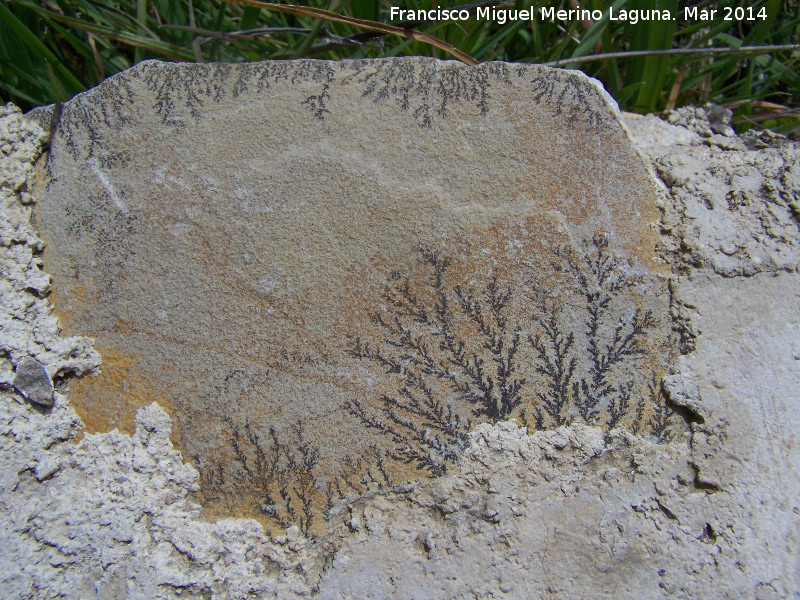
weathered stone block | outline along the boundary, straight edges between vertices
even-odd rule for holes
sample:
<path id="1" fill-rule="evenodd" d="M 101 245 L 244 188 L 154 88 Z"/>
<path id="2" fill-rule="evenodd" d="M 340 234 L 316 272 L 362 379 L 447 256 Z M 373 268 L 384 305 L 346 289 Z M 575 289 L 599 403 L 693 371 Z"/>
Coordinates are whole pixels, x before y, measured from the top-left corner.
<path id="1" fill-rule="evenodd" d="M 52 301 L 67 332 L 93 336 L 103 359 L 102 374 L 72 384 L 72 401 L 90 430 L 131 429 L 135 409 L 156 400 L 170 411 L 176 428 L 172 438 L 201 472 L 200 498 L 210 515 L 247 514 L 280 526 L 296 522 L 307 533 L 317 528 L 326 509 L 344 495 L 445 473 L 466 446 L 472 424 L 515 417 L 532 429 L 582 422 L 669 438 L 670 415 L 659 388 L 672 348 L 664 267 L 655 257 L 656 192 L 652 178 L 630 141 L 614 104 L 597 83 L 577 73 L 493 62 L 474 68 L 427 58 L 340 62 L 307 61 L 220 65 L 141 64 L 60 106 L 37 111 L 36 118 L 51 131 L 50 150 L 37 166 L 34 225 L 46 244 L 45 271 L 53 276 Z"/>

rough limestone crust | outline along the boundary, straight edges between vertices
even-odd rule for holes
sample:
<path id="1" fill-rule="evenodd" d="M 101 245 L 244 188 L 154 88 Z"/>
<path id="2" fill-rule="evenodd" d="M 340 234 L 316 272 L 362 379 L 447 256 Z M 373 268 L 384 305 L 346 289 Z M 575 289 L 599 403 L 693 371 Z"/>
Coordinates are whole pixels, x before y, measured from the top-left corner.
<path id="1" fill-rule="evenodd" d="M 3 217 L 0 221 L 0 257 L 3 278 L 0 282 L 0 386 L 8 388 L 14 382 L 14 369 L 25 357 L 31 357 L 46 365 L 51 379 L 71 374 L 81 375 L 95 370 L 99 364 L 99 355 L 92 349 L 90 339 L 81 337 L 60 338 L 59 322 L 52 314 L 52 307 L 45 297 L 50 289 L 50 276 L 42 271 L 41 253 L 44 244 L 35 234 L 29 223 L 33 199 L 27 191 L 27 178 L 46 140 L 46 134 L 37 126 L 31 123 L 12 105 L 0 108 L 0 207 Z"/>
<path id="2" fill-rule="evenodd" d="M 800 594 L 800 483 L 797 435 L 800 373 L 800 279 L 790 265 L 742 276 L 737 269 L 716 271 L 715 248 L 702 245 L 716 219 L 689 220 L 684 210 L 679 222 L 665 227 L 667 245 L 676 230 L 687 255 L 708 257 L 707 262 L 675 261 L 683 274 L 673 279 L 674 316 L 691 342 L 666 383 L 673 400 L 693 412 L 691 444 L 653 445 L 619 431 L 607 445 L 598 430 L 577 426 L 527 436 L 513 423 L 479 426 L 457 471 L 432 483 L 363 498 L 338 506 L 330 533 L 311 546 L 292 529 L 274 543 L 265 540 L 259 525 L 249 520 L 198 521 L 197 510 L 184 498 L 196 484 L 196 474 L 171 447 L 169 419 L 157 405 L 139 410 L 133 437 L 116 433 L 85 436 L 79 446 L 69 442 L 81 424 L 58 392 L 53 410 L 42 414 L 11 393 L 2 398 L 0 519 L 2 530 L 0 584 L 3 597 L 193 598 L 295 598 L 317 594 L 320 598 L 395 597 L 620 598 L 665 597 L 786 598 Z M 651 119 L 629 118 L 629 126 L 644 151 L 701 158 L 716 169 L 697 168 L 695 182 L 662 190 L 666 216 L 676 207 L 703 202 L 701 189 L 730 166 L 797 160 L 797 149 L 729 150 L 703 144 L 690 132 Z M 772 197 L 766 184 L 745 210 L 717 205 L 713 210 L 732 212 L 720 221 L 746 227 L 750 210 L 763 210 Z M 757 232 L 767 247 L 790 243 L 797 231 L 797 220 Z M 786 194 L 796 200 L 799 187 L 787 178 Z M 744 266 L 764 248 L 752 243 Z M 27 335 L 32 335 L 33 319 L 20 322 Z M 656 154 L 656 166 L 667 181 L 666 168 Z M 5 216 L 20 208 L 4 207 Z"/>
<path id="3" fill-rule="evenodd" d="M 749 150 L 744 141 L 719 135 L 706 137 L 691 129 L 677 128 L 651 117 L 634 118 L 628 124 L 635 131 L 643 129 L 642 148 L 651 158 L 660 178 L 669 190 L 672 201 L 666 204 L 661 222 L 667 251 L 679 255 L 675 260 L 676 266 L 708 268 L 721 276 L 751 275 L 796 270 L 800 260 L 800 231 L 796 225 L 800 216 L 800 157 L 795 146 L 786 140 L 762 151 Z"/>
<path id="4" fill-rule="evenodd" d="M 305 544 L 293 528 L 283 544 L 268 543 L 260 525 L 254 521 L 227 519 L 211 524 L 199 520 L 199 507 L 185 500 L 188 492 L 196 488 L 197 472 L 173 449 L 168 437 L 172 427 L 168 415 L 156 404 L 138 411 L 134 436 L 114 432 L 98 435 L 85 435 L 78 446 L 71 439 L 83 425 L 59 393 L 55 407 L 49 415 L 33 412 L 16 398 L 4 399 L 0 421 L 3 435 L 0 519 L 4 532 L 0 586 L 4 598 L 55 597 L 78 598 L 146 598 L 201 597 L 212 589 L 218 598 L 243 598 L 254 590 L 267 597 L 301 597 L 310 594 L 304 571 L 311 562 Z"/>

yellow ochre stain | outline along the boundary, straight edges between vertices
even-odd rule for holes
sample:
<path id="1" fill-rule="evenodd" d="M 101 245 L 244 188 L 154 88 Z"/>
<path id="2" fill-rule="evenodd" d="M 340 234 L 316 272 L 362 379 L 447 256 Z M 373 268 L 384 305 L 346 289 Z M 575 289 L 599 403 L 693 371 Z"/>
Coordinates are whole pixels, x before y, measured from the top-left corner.
<path id="1" fill-rule="evenodd" d="M 129 434 L 134 432 L 136 410 L 155 401 L 171 415 L 174 409 L 167 395 L 153 389 L 148 383 L 152 378 L 147 376 L 140 367 L 136 358 L 96 342 L 95 349 L 103 356 L 100 373 L 76 379 L 70 382 L 69 389 L 70 402 L 83 421 L 86 433 L 100 433 L 116 429 Z M 171 437 L 175 441 L 174 431 Z"/>

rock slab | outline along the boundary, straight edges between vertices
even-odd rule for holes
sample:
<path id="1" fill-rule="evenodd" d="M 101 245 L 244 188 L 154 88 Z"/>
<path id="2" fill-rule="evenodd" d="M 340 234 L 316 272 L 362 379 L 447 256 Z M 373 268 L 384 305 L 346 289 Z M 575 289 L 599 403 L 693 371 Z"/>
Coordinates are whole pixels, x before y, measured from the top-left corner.
<path id="1" fill-rule="evenodd" d="M 613 102 L 597 83 L 577 73 L 493 62 L 473 68 L 438 60 L 413 58 L 346 62 L 302 61 L 223 65 L 140 64 L 62 105 L 38 111 L 34 115 L 50 133 L 49 151 L 38 165 L 31 191 L 38 200 L 32 222 L 46 243 L 44 263 L 54 282 L 51 299 L 66 332 L 92 336 L 104 362 L 101 375 L 72 384 L 71 400 L 90 431 L 132 430 L 135 410 L 156 400 L 173 414 L 175 443 L 201 471 L 199 498 L 211 516 L 251 515 L 276 528 L 297 522 L 306 534 L 320 528 L 326 511 L 342 497 L 446 473 L 467 446 L 472 425 L 515 417 L 533 430 L 578 422 L 610 429 L 621 426 L 663 440 L 675 429 L 659 386 L 673 351 L 664 263 L 656 257 L 656 190 L 653 176 L 633 147 Z"/>

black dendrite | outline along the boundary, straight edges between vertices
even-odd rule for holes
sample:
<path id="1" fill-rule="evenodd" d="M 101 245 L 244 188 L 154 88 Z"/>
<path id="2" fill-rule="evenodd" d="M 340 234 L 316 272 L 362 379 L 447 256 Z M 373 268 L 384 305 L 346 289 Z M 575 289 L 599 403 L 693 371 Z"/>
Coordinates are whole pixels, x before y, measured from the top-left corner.
<path id="1" fill-rule="evenodd" d="M 584 334 L 586 342 L 585 350 L 590 360 L 587 374 L 579 380 L 572 382 L 572 398 L 582 420 L 589 424 L 596 424 L 603 410 L 608 414 L 608 428 L 615 426 L 629 409 L 634 380 L 619 381 L 619 368 L 625 361 L 643 353 L 642 343 L 655 323 L 651 313 L 636 308 L 631 316 L 621 318 L 614 302 L 622 293 L 635 285 L 638 279 L 626 274 L 610 251 L 607 235 L 595 235 L 591 241 L 583 243 L 583 251 L 579 254 L 567 249 L 554 249 L 555 260 L 553 266 L 559 271 L 571 276 L 578 296 L 583 298 L 586 316 Z"/>
<path id="2" fill-rule="evenodd" d="M 306 442 L 301 442 L 297 447 L 296 451 L 291 454 L 286 467 L 287 472 L 293 473 L 292 493 L 286 499 L 288 512 L 294 516 L 294 520 L 306 536 L 310 533 L 314 518 L 314 501 L 317 494 L 316 485 L 315 468 L 319 462 L 319 451 L 311 446 Z M 295 504 L 291 504 L 294 498 Z"/>
<path id="3" fill-rule="evenodd" d="M 273 426 L 265 433 L 258 432 L 249 421 L 239 427 L 230 419 L 225 419 L 232 434 L 230 439 L 235 461 L 239 465 L 251 488 L 255 487 L 261 513 L 278 526 L 284 529 L 294 522 L 306 536 L 311 532 L 321 512 L 324 495 L 319 483 L 322 479 L 320 453 L 318 449 L 304 439 L 302 426 L 298 423 L 280 436 Z"/>
<path id="4" fill-rule="evenodd" d="M 347 408 L 361 423 L 392 441 L 390 457 L 436 476 L 446 471 L 446 464 L 455 461 L 465 446 L 470 422 L 459 415 L 468 415 L 477 421 L 495 422 L 523 413 L 535 416 L 534 427 L 541 428 L 564 425 L 576 420 L 610 429 L 621 425 L 633 411 L 640 411 L 631 365 L 644 351 L 644 341 L 656 322 L 649 311 L 633 308 L 626 314 L 619 298 L 638 282 L 610 251 L 607 237 L 599 234 L 576 250 L 560 247 L 553 249 L 552 269 L 573 292 L 568 297 L 578 300 L 570 313 L 545 292 L 545 286 L 536 284 L 529 308 L 534 320 L 525 345 L 521 341 L 524 324 L 508 317 L 515 291 L 510 285 L 502 285 L 496 275 L 489 275 L 484 283 L 454 284 L 447 278 L 452 259 L 428 247 L 418 249 L 424 277 L 411 279 L 396 272 L 391 275 L 383 293 L 384 309 L 371 315 L 381 332 L 380 340 L 371 342 L 359 337 L 352 340 L 351 355 L 376 364 L 398 381 L 395 391 L 379 395 L 376 409 L 354 400 Z M 653 419 L 661 424 L 667 412 L 659 408 Z M 446 407 L 440 399 L 446 396 L 452 401 Z"/>
<path id="5" fill-rule="evenodd" d="M 421 276 L 410 277 L 394 272 L 383 291 L 384 307 L 370 316 L 380 332 L 378 340 L 351 339 L 351 356 L 378 365 L 397 382 L 394 391 L 382 392 L 371 406 L 355 400 L 348 403 L 350 414 L 391 442 L 390 458 L 440 476 L 464 449 L 471 420 L 495 422 L 514 416 L 531 417 L 537 429 L 568 424 L 576 420 L 608 429 L 648 419 L 644 412 L 647 401 L 637 390 L 636 375 L 648 336 L 657 324 L 650 311 L 629 305 L 630 291 L 640 280 L 610 251 L 607 236 L 597 235 L 577 248 L 559 247 L 553 248 L 549 274 L 557 276 L 563 295 L 552 296 L 553 284 L 528 271 L 521 274 L 532 284 L 527 310 L 533 320 L 528 324 L 510 316 L 517 286 L 501 283 L 496 274 L 488 274 L 484 280 L 455 283 L 449 275 L 453 259 L 429 248 L 419 248 Z M 650 428 L 661 439 L 668 426 L 669 410 L 651 398 L 654 405 Z"/>
<path id="6" fill-rule="evenodd" d="M 665 394 L 659 381 L 655 380 L 648 384 L 653 410 L 653 414 L 647 422 L 647 432 L 659 441 L 668 442 L 672 440 L 675 434 L 673 430 L 673 420 L 677 412 L 674 407 L 670 404 Z"/>
<path id="7" fill-rule="evenodd" d="M 270 428 L 266 436 L 256 431 L 249 422 L 240 427 L 231 420 L 225 419 L 232 433 L 231 442 L 235 460 L 240 466 L 250 484 L 258 490 L 261 512 L 281 527 L 286 527 L 297 516 L 291 502 L 291 474 L 288 468 L 290 449 L 281 443 L 274 428 Z"/>
<path id="8" fill-rule="evenodd" d="M 473 422 L 495 422 L 518 416 L 539 430 L 579 421 L 609 430 L 622 426 L 660 440 L 671 440 L 674 409 L 667 404 L 655 370 L 647 392 L 640 392 L 646 338 L 657 325 L 651 313 L 630 300 L 639 281 L 630 268 L 611 253 L 606 236 L 599 235 L 576 248 L 553 248 L 550 263 L 534 274 L 531 267 L 501 279 L 495 269 L 473 272 L 469 280 L 460 277 L 452 256 L 427 247 L 420 247 L 417 271 L 409 274 L 393 271 L 382 289 L 380 309 L 370 314 L 372 332 L 350 338 L 349 353 L 354 358 L 380 368 L 385 375 L 372 398 L 348 400 L 344 408 L 362 427 L 376 434 L 372 448 L 324 462 L 319 451 L 305 440 L 299 425 L 278 434 L 273 428 L 262 434 L 248 423 L 236 428 L 231 421 L 233 455 L 243 474 L 257 488 L 264 515 L 282 527 L 295 522 L 305 534 L 313 531 L 318 518 L 345 497 L 388 488 L 405 465 L 432 478 L 446 473 L 468 446 Z M 220 393 L 235 384 L 233 373 Z"/>
<path id="9" fill-rule="evenodd" d="M 446 473 L 448 462 L 453 464 L 468 443 L 467 433 L 472 424 L 454 412 L 451 406 L 443 406 L 420 378 L 408 378 L 395 396 L 385 395 L 381 396 L 381 417 L 372 416 L 360 401 L 354 399 L 348 403 L 348 411 L 363 424 L 389 438 L 394 443 L 390 456 L 394 459 L 405 464 L 413 464 L 417 469 L 427 471 L 430 475 L 437 476 Z M 382 478 L 388 480 L 381 463 Z"/>
<path id="10" fill-rule="evenodd" d="M 465 390 L 465 398 L 474 405 L 473 412 L 476 417 L 485 417 L 492 421 L 506 419 L 521 402 L 520 391 L 525 382 L 524 378 L 514 376 L 517 369 L 515 359 L 520 347 L 520 330 L 517 326 L 510 327 L 505 313 L 511 293 L 511 289 L 499 289 L 496 277 L 492 277 L 482 294 L 482 298 L 478 299 L 469 291 L 456 286 L 455 293 L 462 311 L 477 327 L 482 348 L 492 360 L 488 365 L 476 354 L 465 362 L 463 352 L 455 352 L 450 360 L 468 375 L 471 386 Z"/>
<path id="11" fill-rule="evenodd" d="M 326 504 L 326 512 L 330 511 L 339 500 L 354 496 L 359 496 L 371 491 L 384 490 L 393 487 L 393 481 L 386 469 L 386 456 L 384 451 L 376 446 L 372 446 L 366 453 L 356 458 L 348 454 L 339 460 L 339 467 L 325 484 Z"/>
<path id="12" fill-rule="evenodd" d="M 408 278 L 394 273 L 383 292 L 388 311 L 373 314 L 372 319 L 384 333 L 377 349 L 360 338 L 353 340 L 351 354 L 356 358 L 369 360 L 381 366 L 386 373 L 400 376 L 396 393 L 380 395 L 377 416 L 357 400 L 349 404 L 350 413 L 368 427 L 389 438 L 393 445 L 391 458 L 438 476 L 446 471 L 446 465 L 455 461 L 467 444 L 467 432 L 472 424 L 468 414 L 477 419 L 495 421 L 508 418 L 522 401 L 520 393 L 525 379 L 516 375 L 521 335 L 519 328 L 509 324 L 506 314 L 511 290 L 502 288 L 494 277 L 479 291 L 460 287 L 449 288 L 446 281 L 450 260 L 430 248 L 419 248 L 420 262 L 427 272 L 424 289 L 414 290 Z M 456 332 L 466 328 L 473 332 L 471 347 Z M 454 402 L 446 404 L 436 398 L 446 393 Z"/>
<path id="13" fill-rule="evenodd" d="M 567 422 L 565 411 L 574 393 L 573 388 L 577 383 L 572 381 L 575 375 L 576 359 L 571 353 L 574 343 L 574 333 L 563 334 L 560 329 L 558 321 L 558 309 L 552 307 L 540 323 L 544 335 L 537 334 L 528 338 L 535 353 L 535 371 L 544 377 L 543 390 L 535 392 L 541 404 L 536 419 L 536 427 L 540 429 L 544 428 L 544 410 L 550 417 L 554 425 L 559 426 Z"/>

